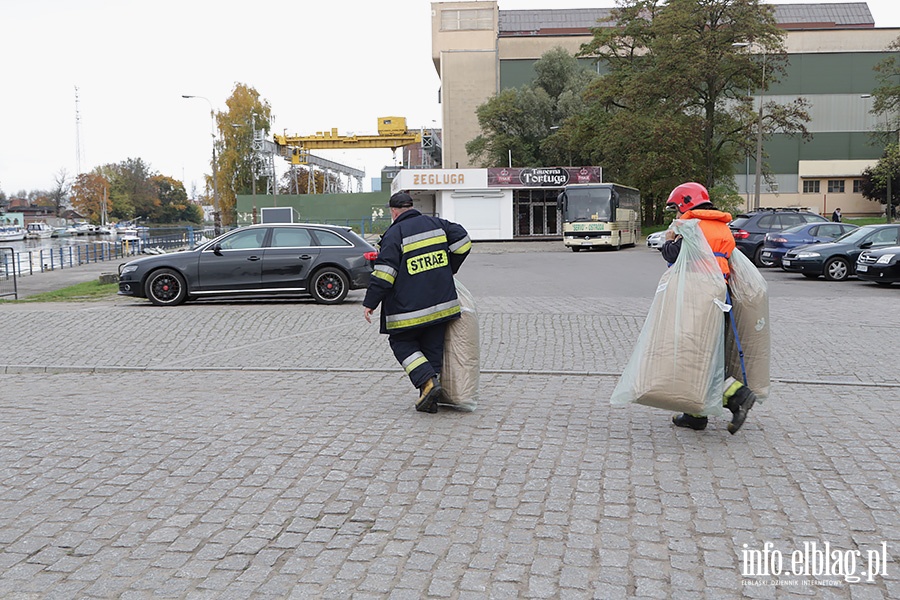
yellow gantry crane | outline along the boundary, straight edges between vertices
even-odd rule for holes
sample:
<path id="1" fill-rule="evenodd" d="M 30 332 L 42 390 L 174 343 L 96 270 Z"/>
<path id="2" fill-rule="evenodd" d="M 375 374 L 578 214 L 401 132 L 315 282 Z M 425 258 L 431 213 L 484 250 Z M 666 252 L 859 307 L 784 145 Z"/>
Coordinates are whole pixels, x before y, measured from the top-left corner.
<path id="1" fill-rule="evenodd" d="M 343 136 L 338 134 L 337 128 L 332 128 L 330 132 L 318 132 L 314 135 L 302 136 L 274 135 L 275 142 L 279 149 L 279 153 L 294 164 L 305 164 L 310 150 L 317 149 L 360 149 L 389 148 L 393 150 L 410 144 L 421 143 L 422 136 L 420 131 L 410 131 L 407 126 L 405 117 L 378 117 L 377 135 L 355 135 Z"/>

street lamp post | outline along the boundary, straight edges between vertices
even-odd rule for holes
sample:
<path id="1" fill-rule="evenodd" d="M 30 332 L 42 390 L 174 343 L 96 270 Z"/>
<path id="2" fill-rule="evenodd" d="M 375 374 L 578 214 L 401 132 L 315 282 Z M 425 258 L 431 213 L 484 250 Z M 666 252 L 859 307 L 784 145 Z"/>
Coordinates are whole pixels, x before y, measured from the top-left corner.
<path id="1" fill-rule="evenodd" d="M 762 85 L 760 91 L 757 131 L 757 138 L 755 162 L 755 180 L 754 203 L 754 209 L 758 210 L 760 206 L 761 180 L 761 171 L 763 128 L 763 115 L 766 67 L 766 55 L 764 51 L 763 55 L 762 76 Z"/>
<path id="2" fill-rule="evenodd" d="M 257 154 L 257 137 L 255 123 L 256 113 L 251 113 L 251 118 L 252 140 L 251 145 L 253 152 L 251 167 L 252 180 L 251 184 L 252 188 L 252 196 L 256 195 L 257 164 L 258 157 Z"/>
<path id="3" fill-rule="evenodd" d="M 189 99 L 203 99 L 209 104 L 211 121 L 212 151 L 212 171 L 213 185 L 214 219 L 215 235 L 219 235 L 221 231 L 221 215 L 219 205 L 219 200 L 217 174 L 217 162 L 215 138 L 215 113 L 211 102 L 207 97 L 192 95 L 182 95 L 182 98 Z"/>
<path id="4" fill-rule="evenodd" d="M 763 52 L 762 71 L 762 75 L 759 98 L 759 105 L 757 119 L 756 152 L 755 155 L 755 180 L 754 199 L 752 209 L 758 210 L 760 206 L 760 199 L 762 172 L 761 168 L 762 152 L 763 129 L 764 96 L 766 72 L 766 53 L 765 48 L 762 48 Z M 731 45 L 734 47 L 749 47 L 751 44 L 747 42 L 736 42 Z"/>

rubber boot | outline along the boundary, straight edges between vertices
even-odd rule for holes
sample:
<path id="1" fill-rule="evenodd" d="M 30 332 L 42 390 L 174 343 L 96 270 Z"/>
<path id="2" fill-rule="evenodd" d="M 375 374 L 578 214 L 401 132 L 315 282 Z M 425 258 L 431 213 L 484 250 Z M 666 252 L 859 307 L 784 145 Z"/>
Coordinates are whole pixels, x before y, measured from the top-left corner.
<path id="1" fill-rule="evenodd" d="M 756 402 L 756 395 L 746 386 L 742 383 L 735 380 L 729 385 L 730 378 L 726 383 L 727 387 L 724 395 L 725 405 L 733 414 L 731 423 L 728 424 L 728 430 L 732 435 L 738 432 L 746 420 L 749 411 Z"/>
<path id="2" fill-rule="evenodd" d="M 416 410 L 420 412 L 432 413 L 433 414 L 438 412 L 438 408 L 437 404 L 442 395 L 442 389 L 436 376 L 430 379 L 419 388 L 420 392 L 420 396 L 415 406 Z"/>
<path id="3" fill-rule="evenodd" d="M 706 427 L 708 422 L 708 418 L 704 416 L 697 416 L 686 414 L 676 415 L 678 416 L 673 416 L 672 421 L 674 425 L 681 427 L 689 428 L 695 430 L 704 430 Z"/>

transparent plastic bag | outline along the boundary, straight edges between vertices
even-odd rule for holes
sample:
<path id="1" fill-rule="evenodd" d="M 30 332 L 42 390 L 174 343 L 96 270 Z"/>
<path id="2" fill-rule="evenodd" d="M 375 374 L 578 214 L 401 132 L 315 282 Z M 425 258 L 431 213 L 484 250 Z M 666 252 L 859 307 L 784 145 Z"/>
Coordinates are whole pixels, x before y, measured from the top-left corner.
<path id="1" fill-rule="evenodd" d="M 611 397 L 611 404 L 635 403 L 697 415 L 721 415 L 724 375 L 724 313 L 730 308 L 726 303 L 726 284 L 717 261 L 696 219 L 674 221 L 673 228 L 683 238 L 678 259 L 661 277 L 651 308 L 638 337 L 636 345 Z"/>
<path id="2" fill-rule="evenodd" d="M 449 323 L 445 334 L 443 367 L 441 375 L 441 385 L 444 391 L 444 397 L 440 402 L 464 411 L 474 411 L 477 406 L 480 374 L 480 338 L 476 304 L 473 296 L 458 279 L 453 278 L 461 307 L 461 317 Z"/>
<path id="3" fill-rule="evenodd" d="M 747 377 L 745 382 L 756 395 L 759 402 L 769 397 L 770 387 L 770 357 L 771 353 L 770 338 L 769 303 L 766 281 L 751 260 L 736 249 L 729 258 L 731 273 L 729 281 L 734 322 L 729 321 L 726 331 L 726 363 L 727 375 L 733 377 L 739 381 L 744 381 L 743 373 L 745 369 Z M 741 366 L 741 357 L 737 341 L 739 341 L 743 356 L 744 369 Z M 737 330 L 737 340 L 735 339 L 734 326 Z"/>

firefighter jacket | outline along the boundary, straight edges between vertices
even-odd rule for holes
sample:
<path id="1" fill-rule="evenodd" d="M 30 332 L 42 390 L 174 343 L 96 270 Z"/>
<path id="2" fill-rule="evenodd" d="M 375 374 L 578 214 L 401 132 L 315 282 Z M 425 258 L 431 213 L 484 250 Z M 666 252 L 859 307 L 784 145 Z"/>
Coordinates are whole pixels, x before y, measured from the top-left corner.
<path id="1" fill-rule="evenodd" d="M 374 309 L 381 303 L 381 333 L 389 334 L 420 327 L 425 327 L 460 317 L 460 306 L 453 277 L 471 249 L 471 243 L 467 232 L 461 225 L 439 218 L 423 215 L 418 210 L 410 209 L 401 213 L 382 236 L 378 255 L 363 304 L 367 308 Z"/>

